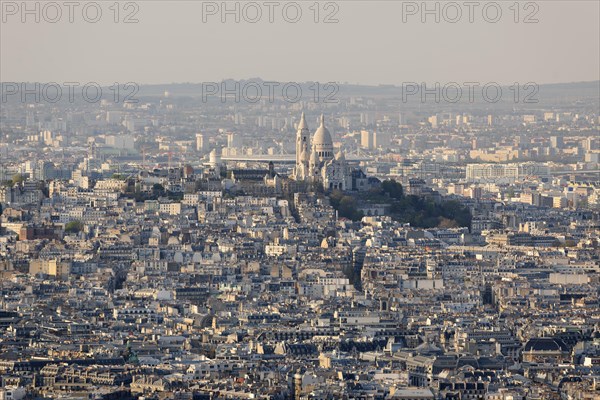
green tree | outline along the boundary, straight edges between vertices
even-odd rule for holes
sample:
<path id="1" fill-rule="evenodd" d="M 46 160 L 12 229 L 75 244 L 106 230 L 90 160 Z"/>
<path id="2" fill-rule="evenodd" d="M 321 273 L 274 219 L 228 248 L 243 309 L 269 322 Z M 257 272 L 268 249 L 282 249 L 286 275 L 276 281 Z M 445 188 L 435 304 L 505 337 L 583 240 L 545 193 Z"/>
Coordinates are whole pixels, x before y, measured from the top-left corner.
<path id="1" fill-rule="evenodd" d="M 155 183 L 152 188 L 152 193 L 155 195 L 162 195 L 165 193 L 165 189 L 164 186 L 158 183 Z"/>
<path id="2" fill-rule="evenodd" d="M 310 186 L 312 191 L 319 194 L 323 194 L 324 192 L 324 188 L 322 183 L 318 181 L 315 181 L 310 184 Z M 339 190 L 338 191 L 339 193 Z"/>
<path id="3" fill-rule="evenodd" d="M 352 197 L 348 196 L 344 196 L 340 201 L 338 211 L 340 216 L 346 218 L 353 219 L 356 211 L 356 202 Z"/>
<path id="4" fill-rule="evenodd" d="M 402 185 L 394 180 L 386 180 L 382 182 L 381 187 L 382 191 L 384 194 L 388 194 L 391 198 L 396 199 L 400 199 L 402 198 L 404 194 Z"/>
<path id="5" fill-rule="evenodd" d="M 83 229 L 83 223 L 80 221 L 76 220 L 68 222 L 65 226 L 65 232 L 68 233 L 77 233 L 82 231 Z"/>
<path id="6" fill-rule="evenodd" d="M 19 184 L 25 181 L 25 176 L 21 174 L 15 174 L 14 176 L 13 174 L 12 181 L 13 185 Z"/>
<path id="7" fill-rule="evenodd" d="M 342 191 L 336 189 L 331 192 L 329 196 L 330 203 L 333 208 L 337 210 L 339 207 L 341 201 L 344 196 L 343 192 L 340 192 Z"/>
<path id="8" fill-rule="evenodd" d="M 363 213 L 358 210 L 356 200 L 353 196 L 345 195 L 342 191 L 338 190 L 333 190 L 329 195 L 330 204 L 338 213 L 339 217 L 347 218 L 356 221 L 362 219 Z"/>

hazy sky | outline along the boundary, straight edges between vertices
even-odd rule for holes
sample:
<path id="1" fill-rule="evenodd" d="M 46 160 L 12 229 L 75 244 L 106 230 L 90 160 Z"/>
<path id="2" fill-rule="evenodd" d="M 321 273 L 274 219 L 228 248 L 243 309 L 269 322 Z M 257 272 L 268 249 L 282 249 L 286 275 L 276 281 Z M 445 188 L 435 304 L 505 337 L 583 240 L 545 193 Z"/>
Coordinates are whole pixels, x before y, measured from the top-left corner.
<path id="1" fill-rule="evenodd" d="M 421 2 L 362 0 L 341 0 L 325 7 L 325 2 L 320 2 L 319 24 L 314 22 L 314 1 L 297 1 L 303 14 L 297 23 L 284 20 L 283 1 L 274 6 L 273 23 L 269 22 L 269 6 L 258 0 L 262 15 L 255 24 L 247 21 L 256 17 L 256 7 L 242 8 L 247 1 L 239 2 L 241 22 L 237 24 L 231 14 L 223 24 L 219 9 L 214 16 L 208 14 L 222 2 L 144 0 L 135 2 L 137 23 L 123 24 L 124 17 L 135 10 L 134 4 L 125 9 L 122 1 L 118 24 L 114 22 L 113 0 L 97 1 L 103 13 L 98 23 L 83 20 L 83 1 L 73 12 L 74 23 L 69 23 L 69 8 L 58 1 L 63 16 L 55 24 L 44 21 L 55 18 L 57 9 L 40 10 L 41 21 L 37 24 L 31 14 L 23 24 L 21 2 L 1 0 L 2 16 L 0 31 L 0 81 L 15 81 L 123 83 L 129 81 L 139 83 L 204 82 L 227 78 L 240 79 L 256 77 L 280 81 L 332 81 L 371 84 L 398 84 L 409 81 L 444 82 L 526 82 L 547 83 L 600 80 L 600 1 L 540 1 L 520 4 L 519 23 L 514 21 L 513 1 L 497 1 L 503 14 L 497 23 L 486 22 L 496 18 L 496 7 L 483 0 L 472 11 L 473 23 L 469 22 L 469 9 L 462 0 L 457 2 L 462 15 L 455 24 L 448 21 L 457 18 L 457 7 L 441 9 L 446 2 L 440 2 L 440 22 L 436 23 L 432 14 L 424 24 L 419 10 L 408 16 Z M 325 15 L 335 11 L 336 23 L 324 23 Z M 295 6 L 288 6 L 285 18 L 295 18 Z M 539 23 L 522 23 L 532 12 Z M 93 20 L 96 10 L 90 5 L 85 16 Z M 28 2 L 32 9 L 37 2 Z"/>

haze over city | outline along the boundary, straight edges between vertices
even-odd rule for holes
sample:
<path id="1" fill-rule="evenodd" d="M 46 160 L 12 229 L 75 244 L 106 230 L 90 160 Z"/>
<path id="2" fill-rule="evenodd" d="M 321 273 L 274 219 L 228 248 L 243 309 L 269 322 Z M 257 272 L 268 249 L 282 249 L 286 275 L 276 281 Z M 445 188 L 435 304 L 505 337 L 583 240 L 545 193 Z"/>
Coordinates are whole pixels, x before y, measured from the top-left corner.
<path id="1" fill-rule="evenodd" d="M 227 14 L 227 10 L 235 10 L 235 3 L 180 1 L 140 1 L 133 7 L 120 6 L 118 16 L 109 2 L 100 2 L 101 18 L 95 23 L 88 23 L 84 17 L 95 18 L 96 9 L 79 6 L 72 9 L 60 5 L 61 18 L 55 23 L 47 22 L 56 15 L 56 10 L 38 11 L 39 23 L 17 1 L 18 10 L 7 9 L 9 2 L 3 1 L 3 22 L 0 28 L 0 81 L 68 82 L 72 81 L 108 83 L 133 81 L 139 84 L 183 82 L 199 82 L 260 77 L 267 80 L 290 81 L 330 81 L 366 84 L 399 84 L 406 81 L 429 82 L 472 81 L 510 84 L 514 82 L 561 83 L 598 80 L 600 68 L 600 29 L 597 23 L 600 7 L 598 1 L 553 1 L 523 2 L 516 8 L 509 2 L 499 2 L 499 18 L 495 7 L 484 8 L 487 2 L 456 2 L 456 9 L 444 9 L 444 2 L 438 3 L 438 12 L 426 14 L 426 10 L 435 10 L 435 3 L 380 1 L 340 1 L 326 7 L 327 2 L 321 2 L 317 12 L 311 2 L 299 1 L 301 17 L 294 24 L 296 8 L 270 7 L 258 2 L 258 8 L 244 11 L 243 2 L 238 4 L 238 11 Z M 30 23 L 20 23 L 23 17 Z"/>

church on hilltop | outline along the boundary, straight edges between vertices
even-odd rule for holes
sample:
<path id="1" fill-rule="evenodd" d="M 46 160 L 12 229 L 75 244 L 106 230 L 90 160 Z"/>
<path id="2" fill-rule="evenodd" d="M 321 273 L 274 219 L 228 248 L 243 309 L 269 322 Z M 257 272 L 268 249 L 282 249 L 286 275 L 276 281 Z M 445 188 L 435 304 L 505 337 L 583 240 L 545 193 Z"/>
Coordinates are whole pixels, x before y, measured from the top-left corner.
<path id="1" fill-rule="evenodd" d="M 324 190 L 366 190 L 370 181 L 360 169 L 353 170 L 348 164 L 344 155 L 341 150 L 334 155 L 334 149 L 331 134 L 325 125 L 324 116 L 321 114 L 320 124 L 311 139 L 304 112 L 297 127 L 296 142 L 296 164 L 292 176 L 296 181 L 313 182 L 322 183 Z"/>

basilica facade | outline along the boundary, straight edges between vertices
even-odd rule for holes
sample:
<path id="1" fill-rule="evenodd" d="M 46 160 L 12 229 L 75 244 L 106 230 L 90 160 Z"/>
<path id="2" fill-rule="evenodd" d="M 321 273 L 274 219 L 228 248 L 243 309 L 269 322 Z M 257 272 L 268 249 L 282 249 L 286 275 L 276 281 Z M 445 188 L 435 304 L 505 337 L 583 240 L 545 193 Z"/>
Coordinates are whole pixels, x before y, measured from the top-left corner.
<path id="1" fill-rule="evenodd" d="M 340 151 L 334 155 L 334 149 L 331 135 L 325 124 L 324 117 L 322 114 L 320 120 L 320 125 L 313 135 L 311 140 L 310 132 L 303 112 L 297 128 L 296 141 L 296 164 L 293 173 L 293 179 L 298 181 L 317 182 L 322 184 L 325 190 L 351 190 L 352 186 L 352 172 L 345 158 L 344 154 Z"/>

